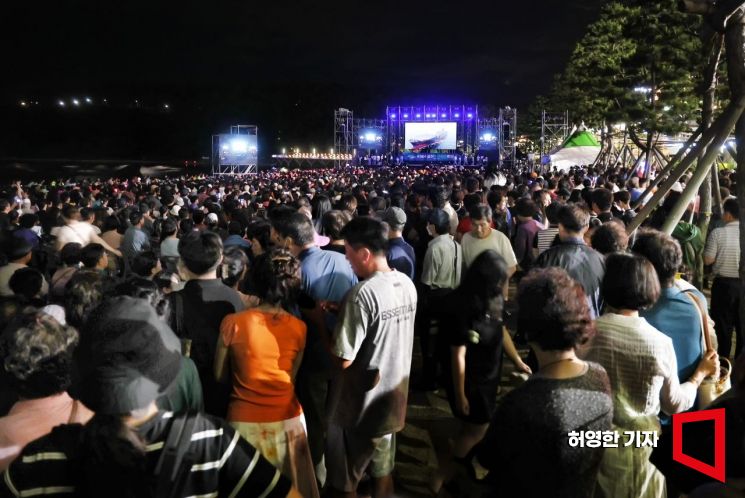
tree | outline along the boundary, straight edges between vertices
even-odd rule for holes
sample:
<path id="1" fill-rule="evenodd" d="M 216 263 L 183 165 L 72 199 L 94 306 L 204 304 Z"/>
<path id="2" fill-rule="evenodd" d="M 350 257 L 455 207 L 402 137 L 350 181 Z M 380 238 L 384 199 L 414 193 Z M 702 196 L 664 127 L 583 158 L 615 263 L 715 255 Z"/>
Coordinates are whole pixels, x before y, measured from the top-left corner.
<path id="1" fill-rule="evenodd" d="M 627 0 L 610 2 L 601 11 L 599 19 L 588 27 L 587 33 L 577 45 L 563 73 L 557 77 L 548 100 L 553 107 L 570 109 L 574 122 L 582 121 L 591 126 L 606 130 L 611 123 L 626 122 L 630 137 L 647 155 L 647 163 L 660 133 L 675 133 L 689 129 L 699 114 L 700 100 L 697 94 L 702 64 L 700 58 L 701 42 L 697 35 L 700 21 L 677 11 L 675 0 Z M 609 146 L 610 136 L 606 132 L 603 143 Z"/>

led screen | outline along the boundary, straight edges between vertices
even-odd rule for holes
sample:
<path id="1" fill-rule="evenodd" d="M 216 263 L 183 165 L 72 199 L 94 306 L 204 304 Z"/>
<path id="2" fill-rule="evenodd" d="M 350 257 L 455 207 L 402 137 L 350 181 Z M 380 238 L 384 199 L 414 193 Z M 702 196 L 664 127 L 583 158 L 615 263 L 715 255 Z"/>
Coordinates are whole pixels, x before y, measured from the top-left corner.
<path id="1" fill-rule="evenodd" d="M 405 125 L 405 149 L 415 152 L 426 152 L 434 150 L 455 150 L 457 137 L 457 123 L 453 122 L 407 122 Z"/>
<path id="2" fill-rule="evenodd" d="M 221 134 L 219 142 L 219 161 L 221 165 L 233 165 L 237 166 L 254 165 L 257 163 L 257 135 L 235 134 Z"/>

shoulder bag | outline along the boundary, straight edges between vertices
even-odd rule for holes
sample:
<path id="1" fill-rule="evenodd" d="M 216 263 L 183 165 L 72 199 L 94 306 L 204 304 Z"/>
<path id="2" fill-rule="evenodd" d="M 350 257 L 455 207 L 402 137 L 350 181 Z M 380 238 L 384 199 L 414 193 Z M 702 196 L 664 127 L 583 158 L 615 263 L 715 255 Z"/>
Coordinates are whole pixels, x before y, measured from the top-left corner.
<path id="1" fill-rule="evenodd" d="M 707 407 L 715 400 L 731 388 L 731 373 L 732 367 L 730 361 L 726 358 L 720 357 L 719 379 L 709 377 L 705 378 L 698 389 L 698 398 L 701 409 Z M 702 325 L 702 332 L 706 349 L 704 353 L 709 350 L 713 349 L 711 342 L 708 315 L 697 297 L 690 291 L 683 291 L 694 303 L 697 309 Z"/>

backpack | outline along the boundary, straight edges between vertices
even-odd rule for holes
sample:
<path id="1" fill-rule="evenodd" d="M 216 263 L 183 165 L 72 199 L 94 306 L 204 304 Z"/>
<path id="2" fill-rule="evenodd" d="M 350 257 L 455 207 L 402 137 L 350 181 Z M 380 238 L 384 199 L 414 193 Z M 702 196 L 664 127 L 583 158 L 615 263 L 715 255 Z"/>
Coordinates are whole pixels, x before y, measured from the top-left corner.
<path id="1" fill-rule="evenodd" d="M 683 255 L 683 263 L 686 268 L 686 272 L 691 276 L 695 274 L 696 270 L 702 262 L 705 241 L 699 228 L 693 224 L 680 221 L 673 231 L 672 235 L 679 243 L 681 247 Z"/>

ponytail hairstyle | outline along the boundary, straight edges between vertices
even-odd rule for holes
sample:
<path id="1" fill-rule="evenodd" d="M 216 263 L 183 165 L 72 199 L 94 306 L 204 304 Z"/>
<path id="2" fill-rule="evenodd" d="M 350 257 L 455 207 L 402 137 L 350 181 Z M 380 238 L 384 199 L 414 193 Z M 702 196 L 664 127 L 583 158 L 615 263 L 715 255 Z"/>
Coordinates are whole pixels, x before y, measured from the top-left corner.
<path id="1" fill-rule="evenodd" d="M 123 415 L 97 414 L 83 427 L 80 437 L 79 452 L 76 459 L 79 472 L 79 479 L 77 483 L 77 490 L 81 496 L 106 496 L 110 498 L 125 498 L 154 497 L 154 479 L 148 471 L 145 444 L 136 431 L 123 422 Z"/>
<path id="2" fill-rule="evenodd" d="M 223 259 L 219 267 L 219 276 L 224 284 L 233 289 L 237 284 L 240 285 L 245 271 L 248 266 L 248 258 L 244 250 L 237 246 L 229 246 L 223 250 Z"/>
<path id="3" fill-rule="evenodd" d="M 286 311 L 291 312 L 296 302 L 297 293 L 301 283 L 300 272 L 300 263 L 290 252 L 284 249 L 274 249 L 262 258 L 258 258 L 252 272 L 252 278 L 255 292 L 262 302 L 269 305 L 282 307 Z"/>

